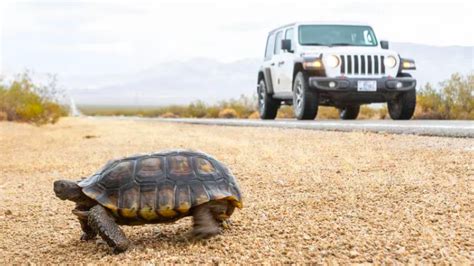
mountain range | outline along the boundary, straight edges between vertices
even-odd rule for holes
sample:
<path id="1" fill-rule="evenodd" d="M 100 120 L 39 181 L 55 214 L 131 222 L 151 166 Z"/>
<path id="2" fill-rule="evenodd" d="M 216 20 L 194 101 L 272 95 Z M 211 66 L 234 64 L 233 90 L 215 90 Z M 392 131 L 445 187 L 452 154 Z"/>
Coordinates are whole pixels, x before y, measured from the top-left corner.
<path id="1" fill-rule="evenodd" d="M 250 58 L 228 63 L 206 58 L 195 58 L 187 61 L 162 63 L 151 68 L 136 73 L 86 77 L 76 77 L 72 78 L 73 89 L 68 90 L 70 95 L 79 105 L 131 105 L 154 106 L 174 104 L 185 104 L 195 100 L 202 100 L 209 103 L 225 99 L 236 98 L 243 94 L 250 95 L 256 93 L 257 71 L 261 62 L 261 58 Z M 429 82 L 436 86 L 439 82 L 447 79 L 455 72 L 465 74 L 474 72 L 474 47 L 456 46 L 443 47 L 408 43 L 392 43 L 390 48 L 400 53 L 402 57 L 415 59 L 418 69 L 411 74 L 418 80 L 418 87 Z"/>

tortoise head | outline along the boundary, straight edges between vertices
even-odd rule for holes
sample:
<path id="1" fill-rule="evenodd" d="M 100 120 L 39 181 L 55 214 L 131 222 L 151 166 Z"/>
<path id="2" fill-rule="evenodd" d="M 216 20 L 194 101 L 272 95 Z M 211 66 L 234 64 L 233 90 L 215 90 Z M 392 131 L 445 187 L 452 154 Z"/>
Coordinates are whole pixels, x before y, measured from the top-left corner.
<path id="1" fill-rule="evenodd" d="M 62 200 L 70 200 L 76 202 L 81 201 L 84 197 L 84 195 L 81 188 L 77 183 L 77 182 L 66 180 L 58 180 L 54 182 L 54 191 L 57 197 L 61 199 Z"/>

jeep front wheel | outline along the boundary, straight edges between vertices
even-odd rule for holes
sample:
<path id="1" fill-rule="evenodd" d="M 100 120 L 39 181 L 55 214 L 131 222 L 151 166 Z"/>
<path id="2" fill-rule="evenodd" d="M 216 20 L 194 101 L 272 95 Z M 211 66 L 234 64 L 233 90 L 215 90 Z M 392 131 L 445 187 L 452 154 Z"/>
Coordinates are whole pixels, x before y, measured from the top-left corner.
<path id="1" fill-rule="evenodd" d="M 356 119 L 358 115 L 360 110 L 360 106 L 358 105 L 354 105 L 352 106 L 346 106 L 342 108 L 339 108 L 339 115 L 340 119 L 345 120 L 352 120 Z"/>
<path id="2" fill-rule="evenodd" d="M 271 95 L 267 93 L 265 81 L 262 79 L 259 83 L 257 91 L 258 99 L 258 108 L 259 114 L 261 119 L 275 119 L 277 115 L 278 110 L 280 106 L 280 101 L 273 99 Z"/>
<path id="3" fill-rule="evenodd" d="M 393 100 L 392 100 L 387 103 L 388 107 L 388 111 L 390 116 L 393 120 L 410 120 L 413 115 L 415 110 L 416 104 L 416 90 L 414 89 L 403 93 L 399 95 Z"/>
<path id="4" fill-rule="evenodd" d="M 295 115 L 298 120 L 312 120 L 316 117 L 318 109 L 318 97 L 317 93 L 310 91 L 306 74 L 303 72 L 298 72 L 296 76 L 294 81 L 293 92 L 293 106 Z"/>

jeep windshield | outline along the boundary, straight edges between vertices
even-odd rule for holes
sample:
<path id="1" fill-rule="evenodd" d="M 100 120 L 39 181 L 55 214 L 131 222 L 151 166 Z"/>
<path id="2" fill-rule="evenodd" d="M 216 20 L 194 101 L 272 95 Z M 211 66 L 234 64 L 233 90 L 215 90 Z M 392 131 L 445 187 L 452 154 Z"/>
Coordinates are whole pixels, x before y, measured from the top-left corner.
<path id="1" fill-rule="evenodd" d="M 377 46 L 377 40 L 371 27 L 367 26 L 341 25 L 301 25 L 299 28 L 299 42 L 301 45 L 326 46 Z"/>

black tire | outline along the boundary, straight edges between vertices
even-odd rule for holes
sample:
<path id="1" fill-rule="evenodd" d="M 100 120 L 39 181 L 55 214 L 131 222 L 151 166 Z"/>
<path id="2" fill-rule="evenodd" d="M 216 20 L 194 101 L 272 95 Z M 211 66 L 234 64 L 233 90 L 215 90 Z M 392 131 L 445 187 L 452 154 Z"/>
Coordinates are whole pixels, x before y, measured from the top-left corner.
<path id="1" fill-rule="evenodd" d="M 293 106 L 295 115 L 298 120 L 312 120 L 316 117 L 318 110 L 318 97 L 317 93 L 310 91 L 308 83 L 308 78 L 304 72 L 298 72 L 295 78 L 293 88 Z"/>
<path id="2" fill-rule="evenodd" d="M 278 110 L 280 106 L 281 102 L 277 100 L 273 99 L 271 95 L 267 93 L 265 81 L 263 79 L 259 81 L 259 85 L 257 90 L 258 100 L 258 108 L 259 114 L 261 119 L 268 120 L 272 120 L 276 118 Z"/>
<path id="3" fill-rule="evenodd" d="M 407 120 L 411 119 L 414 113 L 416 105 L 416 89 L 415 89 L 399 94 L 395 99 L 390 101 L 387 103 L 388 107 L 388 111 L 390 116 L 393 120 Z M 397 77 L 411 77 L 411 75 L 407 73 L 400 73 Z"/>
<path id="4" fill-rule="evenodd" d="M 357 119 L 360 110 L 360 106 L 358 105 L 355 105 L 351 106 L 346 106 L 342 108 L 339 109 L 339 115 L 340 119 L 345 120 L 352 120 Z"/>

